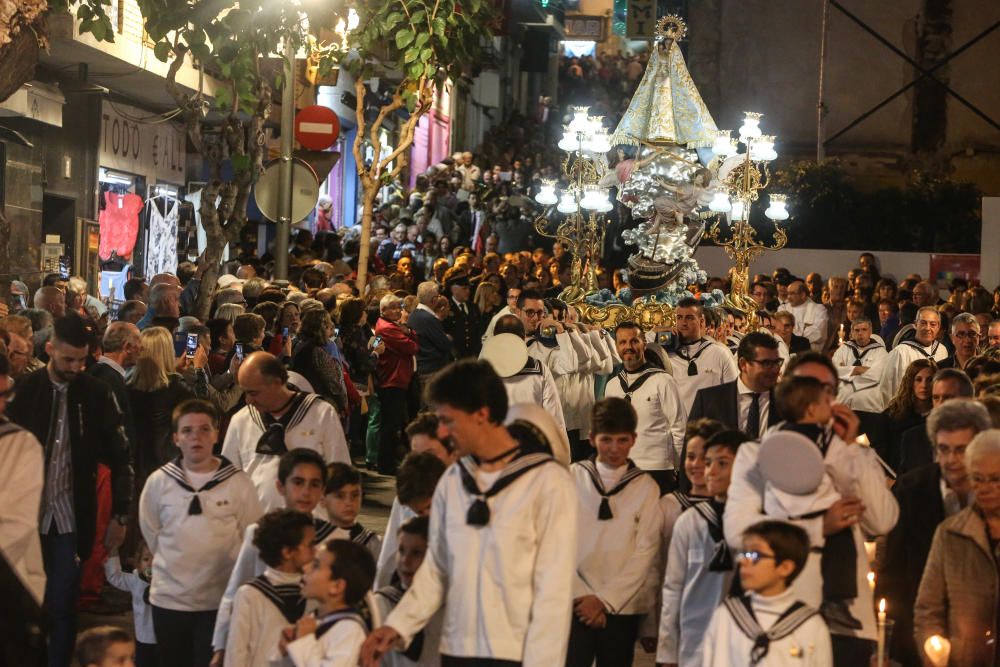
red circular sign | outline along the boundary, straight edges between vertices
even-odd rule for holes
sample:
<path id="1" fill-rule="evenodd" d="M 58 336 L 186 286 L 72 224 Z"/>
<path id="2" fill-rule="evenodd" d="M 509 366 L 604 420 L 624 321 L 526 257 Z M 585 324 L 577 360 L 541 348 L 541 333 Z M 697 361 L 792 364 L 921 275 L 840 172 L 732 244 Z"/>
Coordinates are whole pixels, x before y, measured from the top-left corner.
<path id="1" fill-rule="evenodd" d="M 313 105 L 300 110 L 295 117 L 294 130 L 294 135 L 297 141 L 305 148 L 312 150 L 324 150 L 333 145 L 339 134 L 340 125 L 338 116 L 329 108 L 318 105 Z"/>

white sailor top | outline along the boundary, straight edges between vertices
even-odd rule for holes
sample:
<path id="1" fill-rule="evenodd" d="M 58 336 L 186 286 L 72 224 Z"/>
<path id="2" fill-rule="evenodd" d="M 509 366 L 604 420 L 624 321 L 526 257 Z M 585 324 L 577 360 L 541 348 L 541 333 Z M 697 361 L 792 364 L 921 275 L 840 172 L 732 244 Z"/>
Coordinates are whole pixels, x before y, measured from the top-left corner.
<path id="1" fill-rule="evenodd" d="M 630 373 L 623 369 L 615 376 L 610 378 L 605 389 L 605 396 L 625 398 L 630 401 L 638 416 L 637 439 L 629 457 L 643 470 L 664 470 L 675 469 L 679 460 L 687 421 L 687 412 L 680 398 L 676 382 L 669 373 L 649 365 L 645 365 Z"/>
<path id="2" fill-rule="evenodd" d="M 440 667 L 440 657 L 439 648 L 441 637 L 441 626 L 443 619 L 443 610 L 439 610 L 423 630 L 418 633 L 405 651 L 391 651 L 382 657 L 380 665 L 384 667 Z M 400 601 L 406 591 L 396 584 L 390 584 L 378 589 L 374 594 L 373 599 L 380 618 L 386 618 Z"/>
<path id="3" fill-rule="evenodd" d="M 702 338 L 689 344 L 682 345 L 668 354 L 673 369 L 672 376 L 678 386 L 678 390 L 687 413 L 691 410 L 697 392 L 701 389 L 715 386 L 736 380 L 740 374 L 734 356 L 726 346 L 707 338 Z"/>
<path id="4" fill-rule="evenodd" d="M 542 337 L 530 336 L 526 339 L 529 355 L 543 363 L 551 372 L 553 376 L 557 376 L 576 372 L 579 365 L 576 353 L 568 333 L 557 333 L 554 339 L 547 339 Z"/>
<path id="5" fill-rule="evenodd" d="M 570 465 L 570 470 L 576 485 L 578 501 L 577 530 L 577 565 L 574 579 L 573 598 L 596 594 L 610 614 L 642 614 L 651 610 L 653 591 L 649 586 L 648 573 L 658 555 L 662 517 L 659 507 L 660 492 L 657 483 L 631 461 L 619 471 L 620 476 L 611 488 L 606 488 L 596 462 L 590 459 Z"/>
<path id="6" fill-rule="evenodd" d="M 509 405 L 528 403 L 541 406 L 552 416 L 558 427 L 562 430 L 566 430 L 562 404 L 556 384 L 552 374 L 546 366 L 536 358 L 529 356 L 524 367 L 514 375 L 503 378 Z"/>
<path id="7" fill-rule="evenodd" d="M 263 514 L 251 480 L 223 456 L 221 463 L 208 483 L 198 489 L 192 488 L 179 458 L 154 471 L 146 481 L 139 502 L 139 524 L 144 538 L 154 556 L 150 600 L 154 606 L 179 611 L 208 611 L 217 609 L 240 547 L 242 537 L 247 527 Z"/>
<path id="8" fill-rule="evenodd" d="M 428 552 L 409 590 L 384 623 L 400 633 L 404 648 L 443 605 L 444 619 L 440 652 L 449 656 L 490 658 L 520 662 L 526 667 L 551 667 L 565 662 L 572 609 L 572 580 L 576 562 L 574 550 L 565 547 L 576 543 L 576 491 L 567 470 L 546 455 L 530 454 L 517 458 L 498 472 L 482 473 L 473 459 L 466 457 L 448 468 L 436 487 L 431 510 Z M 471 476 L 479 488 L 471 493 L 464 480 Z M 485 514 L 477 501 L 487 504 Z"/>
<path id="9" fill-rule="evenodd" d="M 239 587 L 233 602 L 233 607 L 225 649 L 224 666 L 229 667 L 269 667 L 270 658 L 277 646 L 284 627 L 295 623 L 305 612 L 306 601 L 301 594 L 301 575 L 297 573 L 284 573 L 269 567 L 260 575 Z"/>
<path id="10" fill-rule="evenodd" d="M 296 667 L 356 667 L 359 663 L 361 647 L 367 637 L 368 627 L 363 617 L 354 609 L 348 609 L 329 614 L 319 619 L 316 632 L 297 639 L 287 645 L 288 660 Z"/>
<path id="11" fill-rule="evenodd" d="M 267 453 L 259 446 L 263 435 L 267 431 L 266 420 L 254 406 L 245 406 L 232 417 L 221 452 L 235 465 L 249 475 L 255 486 L 262 505 L 265 511 L 282 508 L 284 504 L 275 484 L 281 451 Z M 306 448 L 317 451 L 327 463 L 338 462 L 351 463 L 350 454 L 338 414 L 333 406 L 315 394 L 307 394 L 287 421 L 284 431 L 284 449 Z"/>
<path id="12" fill-rule="evenodd" d="M 700 664 L 706 667 L 742 667 L 747 666 L 776 667 L 830 667 L 833 663 L 830 635 L 828 628 L 817 611 L 796 600 L 790 590 L 776 596 L 766 597 L 751 593 L 744 597 L 729 597 L 714 612 L 703 642 L 703 660 Z"/>

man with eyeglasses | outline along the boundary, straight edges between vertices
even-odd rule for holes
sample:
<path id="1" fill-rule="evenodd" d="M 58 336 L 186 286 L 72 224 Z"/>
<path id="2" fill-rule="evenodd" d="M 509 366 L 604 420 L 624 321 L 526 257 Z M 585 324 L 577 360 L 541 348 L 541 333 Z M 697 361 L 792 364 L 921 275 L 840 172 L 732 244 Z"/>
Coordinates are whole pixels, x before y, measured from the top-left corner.
<path id="1" fill-rule="evenodd" d="M 979 344 L 981 340 L 981 327 L 975 316 L 969 313 L 961 313 L 953 319 L 950 332 L 950 338 L 954 348 L 954 353 L 939 364 L 939 368 L 946 368 L 965 369 L 968 364 L 979 352 Z"/>
<path id="2" fill-rule="evenodd" d="M 892 636 L 891 657 L 904 665 L 921 665 L 919 652 L 913 638 L 913 608 L 936 528 L 947 517 L 953 516 L 968 505 L 971 489 L 964 460 L 965 449 L 977 433 L 990 428 L 990 417 L 985 407 L 971 400 L 950 400 L 932 409 L 926 424 L 926 435 L 934 445 L 934 461 L 900 476 L 892 489 L 899 505 L 899 519 L 887 538 L 876 582 L 876 596 L 894 601 L 888 611 L 896 624 Z"/>
<path id="3" fill-rule="evenodd" d="M 947 348 L 936 340 L 941 328 L 940 315 L 934 306 L 925 306 L 918 310 L 915 322 L 915 337 L 911 340 L 903 340 L 891 350 L 883 366 L 879 383 L 879 392 L 881 400 L 879 411 L 885 408 L 893 398 L 907 369 L 912 362 L 922 358 L 931 359 L 938 363 L 944 361 L 948 355 Z"/>
<path id="4" fill-rule="evenodd" d="M 855 596 L 845 596 L 848 614 L 829 615 L 826 619 L 830 625 L 835 667 L 853 667 L 867 663 L 874 650 L 876 627 L 872 594 L 865 577 L 869 565 L 864 547 L 864 540 L 889 533 L 897 521 L 898 508 L 888 486 L 885 473 L 874 451 L 858 443 L 860 419 L 842 403 L 831 403 L 832 424 L 803 433 L 815 441 L 823 454 L 825 465 L 841 498 L 819 516 L 807 515 L 791 521 L 808 532 L 812 545 L 823 547 L 826 538 L 845 530 L 850 530 L 855 548 Z M 764 507 L 765 483 L 758 467 L 759 443 L 749 442 L 741 446 L 733 466 L 732 480 L 724 518 L 724 532 L 733 548 L 739 548 L 741 534 L 754 523 L 771 518 Z M 819 352 L 811 351 L 794 356 L 785 368 L 785 377 L 811 377 L 819 380 L 830 397 L 837 395 L 838 373 L 829 358 Z M 811 553 L 804 574 L 793 585 L 795 597 L 818 609 L 823 599 L 823 581 L 826 574 L 820 553 Z"/>
<path id="5" fill-rule="evenodd" d="M 580 365 L 572 342 L 563 325 L 548 313 L 541 293 L 536 290 L 524 289 L 518 297 L 515 314 L 520 318 L 527 336 L 529 355 L 547 366 L 555 377 L 575 373 Z"/>
<path id="6" fill-rule="evenodd" d="M 792 313 L 795 318 L 794 334 L 808 338 L 812 350 L 820 351 L 826 341 L 828 316 L 826 308 L 810 299 L 808 290 L 803 282 L 795 279 L 787 288 L 787 302 L 779 306 L 778 311 L 786 311 Z"/>
<path id="7" fill-rule="evenodd" d="M 892 453 L 891 459 L 897 462 L 896 472 L 900 475 L 930 463 L 934 460 L 932 442 L 928 437 L 928 432 L 925 424 L 920 424 L 904 430 L 899 441 L 899 451 Z M 970 378 L 964 371 L 954 368 L 943 368 L 934 375 L 932 382 L 932 408 L 936 408 L 953 399 L 971 399 L 974 394 L 974 386 Z"/>

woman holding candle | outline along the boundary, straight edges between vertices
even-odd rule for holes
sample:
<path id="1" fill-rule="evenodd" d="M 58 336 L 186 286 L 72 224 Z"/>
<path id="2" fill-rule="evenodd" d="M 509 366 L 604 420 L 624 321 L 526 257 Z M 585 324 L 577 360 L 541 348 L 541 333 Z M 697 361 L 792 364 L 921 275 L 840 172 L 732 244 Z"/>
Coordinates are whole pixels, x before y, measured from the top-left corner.
<path id="1" fill-rule="evenodd" d="M 997 665 L 997 619 L 999 573 L 996 555 L 1000 541 L 1000 429 L 991 429 L 979 433 L 965 450 L 965 460 L 974 497 L 972 505 L 942 522 L 936 532 L 918 593 L 914 611 L 915 640 L 921 648 L 935 635 L 950 641 L 950 656 L 947 665 Z"/>

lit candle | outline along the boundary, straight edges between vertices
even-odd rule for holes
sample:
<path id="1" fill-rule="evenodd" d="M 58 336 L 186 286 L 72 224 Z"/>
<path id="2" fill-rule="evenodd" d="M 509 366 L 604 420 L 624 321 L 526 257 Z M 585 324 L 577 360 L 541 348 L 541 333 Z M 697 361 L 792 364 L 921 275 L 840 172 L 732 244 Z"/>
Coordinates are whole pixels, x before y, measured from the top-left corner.
<path id="1" fill-rule="evenodd" d="M 937 635 L 933 635 L 925 641 L 924 646 L 925 653 L 934 667 L 946 667 L 950 656 L 950 641 L 946 638 Z"/>
<path id="2" fill-rule="evenodd" d="M 857 437 L 855 442 L 860 445 L 867 447 L 871 446 L 870 440 L 866 434 L 863 433 Z"/>
<path id="3" fill-rule="evenodd" d="M 868 584 L 872 592 L 874 592 L 876 583 L 876 576 L 873 570 L 867 573 L 867 578 Z"/>
<path id="4" fill-rule="evenodd" d="M 886 617 L 886 601 L 883 597 L 879 602 L 878 608 L 877 649 L 877 667 L 883 667 L 885 658 L 885 639 Z"/>

